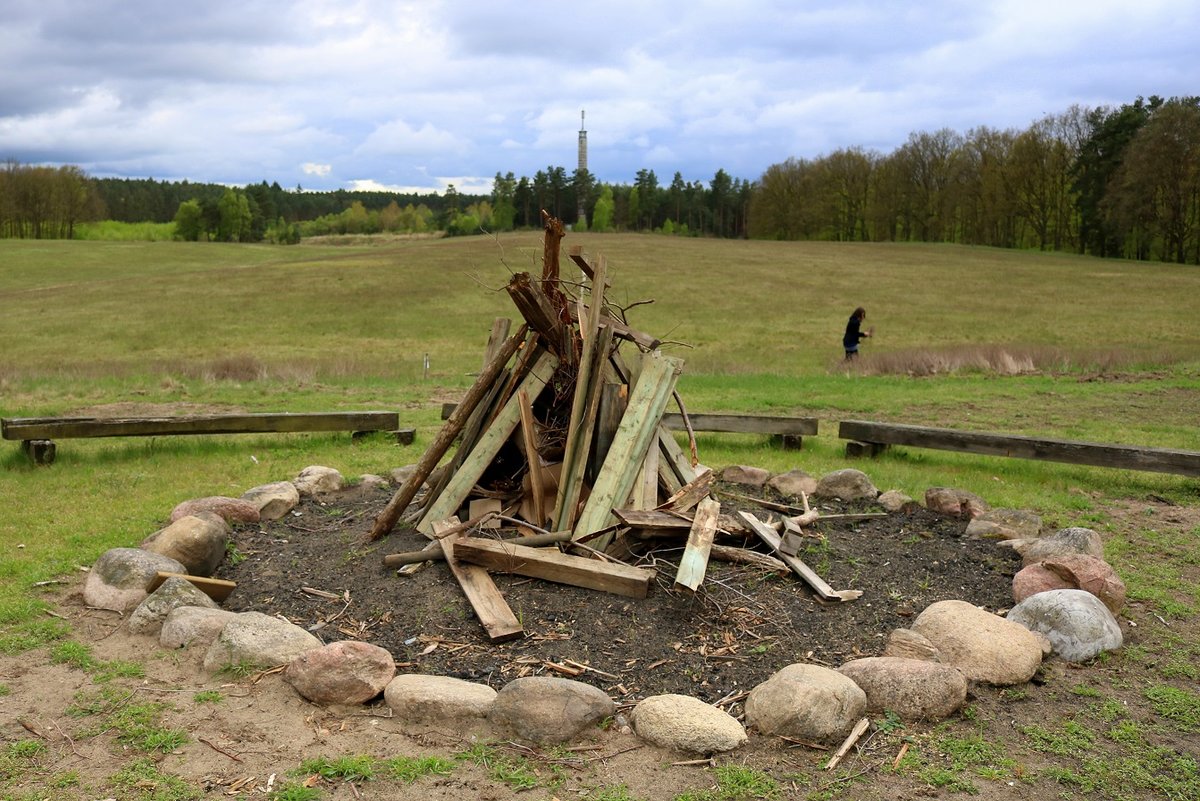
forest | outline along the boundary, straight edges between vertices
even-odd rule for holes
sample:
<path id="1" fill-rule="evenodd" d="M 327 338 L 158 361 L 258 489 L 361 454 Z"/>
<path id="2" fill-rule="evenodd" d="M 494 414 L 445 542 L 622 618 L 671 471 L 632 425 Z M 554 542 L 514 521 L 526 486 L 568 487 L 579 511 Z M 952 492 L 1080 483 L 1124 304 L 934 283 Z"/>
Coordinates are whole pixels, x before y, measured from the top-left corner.
<path id="1" fill-rule="evenodd" d="M 981 127 L 961 133 L 946 129 L 916 132 L 890 154 L 851 146 L 810 159 L 792 157 L 768 167 L 755 181 L 734 177 L 720 168 L 710 180 L 686 179 L 677 171 L 665 185 L 652 169 L 639 170 L 631 183 L 602 183 L 587 171 L 551 165 L 530 177 L 496 172 L 490 196 L 461 194 L 451 185 L 443 193 L 403 194 L 378 191 L 312 191 L 263 182 L 242 187 L 151 179 L 91 178 L 76 166 L 23 165 L 9 160 L 0 171 L 0 237 L 71 238 L 78 223 L 94 220 L 175 223 L 175 238 L 293 243 L 305 237 L 339 234 L 442 232 L 461 236 L 539 226 L 541 208 L 578 227 L 594 231 L 650 231 L 678 235 L 789 240 L 937 242 L 1086 253 L 1097 256 L 1200 264 L 1200 97 L 1148 97 L 1116 107 L 1072 108 L 1033 122 L 1024 130 Z"/>

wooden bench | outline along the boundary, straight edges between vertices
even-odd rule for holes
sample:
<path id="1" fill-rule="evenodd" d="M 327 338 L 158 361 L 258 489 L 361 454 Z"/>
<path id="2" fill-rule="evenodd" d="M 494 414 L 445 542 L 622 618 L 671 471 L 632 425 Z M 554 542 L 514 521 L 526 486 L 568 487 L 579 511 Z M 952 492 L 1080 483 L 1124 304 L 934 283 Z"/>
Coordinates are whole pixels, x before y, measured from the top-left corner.
<path id="1" fill-rule="evenodd" d="M 814 418 L 729 414 L 689 414 L 688 419 L 692 426 L 693 431 L 725 433 L 761 434 L 775 437 L 784 448 L 797 449 L 802 448 L 802 436 L 813 436 L 818 434 L 818 420 Z M 682 414 L 668 413 L 662 416 L 663 423 L 670 429 L 680 431 L 685 429 Z M 448 419 L 456 407 L 455 403 L 443 403 L 441 415 L 443 420 Z"/>
<path id="2" fill-rule="evenodd" d="M 406 445 L 414 441 L 414 429 L 399 429 L 399 412 L 369 411 L 363 412 L 280 413 L 250 414 L 221 414 L 168 417 L 115 418 L 73 417 L 14 418 L 0 419 L 0 437 L 7 440 L 20 440 L 22 451 L 38 464 L 51 464 L 56 456 L 55 439 L 77 438 L 265 433 L 279 433 L 351 431 L 354 438 L 370 433 L 384 431 L 395 432 L 398 442 Z"/>
<path id="3" fill-rule="evenodd" d="M 839 437 L 851 441 L 846 444 L 846 456 L 874 456 L 892 444 L 1000 456 L 1062 462 L 1092 466 L 1166 473 L 1189 476 L 1200 476 L 1200 452 L 1050 439 L 863 421 L 842 421 L 839 426 Z"/>

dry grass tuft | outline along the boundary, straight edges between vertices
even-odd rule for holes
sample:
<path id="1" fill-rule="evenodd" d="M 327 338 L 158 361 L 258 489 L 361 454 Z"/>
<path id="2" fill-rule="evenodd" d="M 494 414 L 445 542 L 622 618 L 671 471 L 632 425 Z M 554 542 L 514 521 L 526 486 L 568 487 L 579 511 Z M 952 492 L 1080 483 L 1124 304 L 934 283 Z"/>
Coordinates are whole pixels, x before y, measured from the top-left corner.
<path id="1" fill-rule="evenodd" d="M 1178 362 L 1181 356 L 1170 352 L 1150 353 L 1119 348 L 1079 351 L 1047 346 L 1016 346 L 982 345 L 978 346 L 963 346 L 941 349 L 910 349 L 861 356 L 850 366 L 855 372 L 865 375 L 894 375 L 927 376 L 951 374 L 961 372 L 986 373 L 1005 376 L 1076 371 L 1096 371 L 1104 373 L 1152 364 L 1161 366 Z"/>
<path id="2" fill-rule="evenodd" d="M 255 356 L 250 354 L 235 354 L 214 359 L 201 366 L 198 377 L 206 381 L 232 381 L 242 383 L 266 379 L 268 375 L 267 369 L 263 362 Z"/>

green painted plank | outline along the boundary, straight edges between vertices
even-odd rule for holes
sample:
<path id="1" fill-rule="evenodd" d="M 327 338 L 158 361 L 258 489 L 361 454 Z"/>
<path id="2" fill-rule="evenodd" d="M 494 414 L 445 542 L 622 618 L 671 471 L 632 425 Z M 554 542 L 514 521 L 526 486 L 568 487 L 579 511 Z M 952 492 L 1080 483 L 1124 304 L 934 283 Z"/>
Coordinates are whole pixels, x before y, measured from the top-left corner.
<path id="1" fill-rule="evenodd" d="M 656 438 L 660 428 L 660 420 L 682 366 L 682 360 L 663 355 L 659 350 L 644 356 L 642 373 L 630 396 L 628 406 L 616 433 L 606 459 L 574 531 L 573 540 L 603 529 L 613 521 L 612 508 L 625 503 L 639 474 L 647 449 Z M 602 550 L 612 538 L 606 535 L 596 539 L 591 545 Z"/>

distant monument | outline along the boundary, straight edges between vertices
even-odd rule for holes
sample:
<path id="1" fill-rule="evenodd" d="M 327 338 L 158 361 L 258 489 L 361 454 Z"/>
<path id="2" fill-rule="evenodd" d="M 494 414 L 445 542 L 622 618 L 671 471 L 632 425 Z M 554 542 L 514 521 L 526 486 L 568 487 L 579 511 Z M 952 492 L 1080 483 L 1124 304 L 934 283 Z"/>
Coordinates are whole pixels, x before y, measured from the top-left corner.
<path id="1" fill-rule="evenodd" d="M 578 165 L 577 169 L 582 173 L 588 169 L 587 164 L 587 134 L 585 124 L 585 110 L 581 110 L 581 128 L 578 135 L 578 152 L 577 157 Z M 586 222 L 586 215 L 584 203 L 585 198 L 581 196 L 578 199 L 577 220 L 582 220 Z"/>

